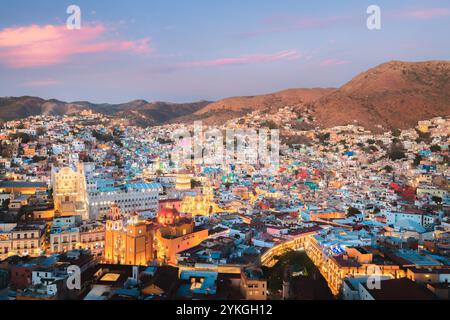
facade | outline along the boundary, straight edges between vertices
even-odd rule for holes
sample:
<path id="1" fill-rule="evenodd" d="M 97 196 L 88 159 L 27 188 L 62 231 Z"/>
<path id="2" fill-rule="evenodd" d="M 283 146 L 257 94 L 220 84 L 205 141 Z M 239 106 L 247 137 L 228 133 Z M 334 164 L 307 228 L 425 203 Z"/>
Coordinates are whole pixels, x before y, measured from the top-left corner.
<path id="1" fill-rule="evenodd" d="M 327 281 L 329 287 L 334 295 L 341 293 L 343 280 L 349 277 L 361 277 L 376 274 L 383 276 L 394 278 L 406 277 L 406 272 L 393 262 L 387 263 L 385 259 L 381 259 L 380 264 L 375 257 L 381 253 L 375 252 L 368 252 L 369 248 L 359 247 L 347 247 L 343 253 L 334 253 L 326 248 L 321 246 L 319 242 L 312 236 L 305 249 L 308 256 L 318 268 L 321 273 Z"/>
<path id="2" fill-rule="evenodd" d="M 12 253 L 21 256 L 38 256 L 41 254 L 43 247 L 45 243 L 45 225 L 26 225 L 22 226 L 16 226 L 13 230 L 12 228 L 10 236 L 11 242 L 11 249 Z"/>
<path id="3" fill-rule="evenodd" d="M 133 265 L 147 265 L 152 259 L 153 235 L 153 231 L 148 223 L 137 221 L 137 215 L 132 215 L 129 220 L 125 219 L 117 205 L 113 205 L 110 210 L 107 216 L 105 235 L 105 252 L 104 259 L 106 263 Z"/>
<path id="4" fill-rule="evenodd" d="M 450 283 L 450 268 L 409 268 L 407 271 L 407 278 L 417 283 L 426 284 L 439 283 L 443 283 L 447 284 Z"/>
<path id="5" fill-rule="evenodd" d="M 77 163 L 75 168 L 67 167 L 60 168 L 54 167 L 52 169 L 52 177 L 51 177 L 53 189 L 53 195 L 56 215 L 67 216 L 77 215 L 81 216 L 83 220 L 89 219 L 88 208 L 86 185 L 86 180 L 84 172 L 84 167 L 82 163 Z"/>
<path id="6" fill-rule="evenodd" d="M 288 240 L 276 245 L 269 248 L 261 257 L 261 265 L 268 267 L 273 267 L 277 261 L 276 257 L 281 255 L 289 250 L 293 250 L 304 249 L 308 244 L 310 240 L 310 236 L 315 234 L 321 228 L 307 228 L 301 231 L 294 235 L 289 236 Z"/>
<path id="7" fill-rule="evenodd" d="M 218 206 L 214 201 L 214 195 L 213 191 L 211 187 L 204 187 L 201 194 L 193 196 L 185 196 L 181 205 L 180 210 L 181 212 L 188 213 L 198 216 L 208 216 L 212 214 L 221 212 L 221 210 Z"/>
<path id="8" fill-rule="evenodd" d="M 0 261 L 1 261 L 7 258 L 11 252 L 11 245 L 10 234 L 8 233 L 0 233 Z"/>
<path id="9" fill-rule="evenodd" d="M 80 233 L 80 246 L 82 249 L 86 249 L 90 251 L 94 256 L 99 256 L 103 255 L 105 246 L 105 229 L 104 225 L 96 222 L 88 223 L 84 224 L 79 227 Z"/>
<path id="10" fill-rule="evenodd" d="M 262 271 L 260 269 L 252 268 L 244 268 L 241 272 L 241 281 L 240 285 L 241 293 L 246 300 L 267 300 L 267 281 L 268 280 L 264 279 Z"/>
<path id="11" fill-rule="evenodd" d="M 171 209 L 165 208 L 160 212 L 159 212 L 157 220 L 161 224 L 156 233 L 155 239 L 156 243 L 157 256 L 158 260 L 166 262 L 170 264 L 177 264 L 177 259 L 176 254 L 183 251 L 198 245 L 208 237 L 208 229 L 196 229 L 193 219 L 181 218 L 176 209 Z"/>
<path id="12" fill-rule="evenodd" d="M 52 229 L 50 236 L 50 249 L 52 253 L 60 253 L 65 252 L 79 248 L 80 238 L 80 233 L 78 228 L 68 227 L 70 228 L 56 228 Z"/>
<path id="13" fill-rule="evenodd" d="M 412 221 L 417 224 L 421 226 L 425 226 L 431 224 L 433 224 L 435 220 L 435 217 L 431 215 L 417 213 L 397 212 L 386 212 L 386 222 L 387 224 L 396 226 L 403 221 L 408 220 Z"/>
<path id="14" fill-rule="evenodd" d="M 47 192 L 48 188 L 47 184 L 43 182 L 18 181 L 2 181 L 0 184 L 0 193 L 18 193 L 26 195 L 34 195 L 39 192 Z"/>
<path id="15" fill-rule="evenodd" d="M 176 175 L 176 186 L 175 186 L 177 190 L 190 190 L 191 188 L 191 181 L 194 177 L 195 176 L 191 173 L 185 172 L 181 172 Z"/>
<path id="16" fill-rule="evenodd" d="M 110 207 L 114 204 L 118 206 L 123 214 L 130 214 L 137 211 L 152 211 L 156 212 L 158 208 L 159 195 L 162 191 L 162 186 L 157 183 L 136 183 L 118 187 L 95 188 L 89 192 L 89 210 L 91 218 L 96 218 L 104 216 L 109 212 Z"/>
<path id="17" fill-rule="evenodd" d="M 181 207 L 182 201 L 181 199 L 167 199 L 163 200 L 160 200 L 159 203 L 158 212 L 159 212 L 164 208 L 173 208 L 179 211 L 180 211 Z"/>

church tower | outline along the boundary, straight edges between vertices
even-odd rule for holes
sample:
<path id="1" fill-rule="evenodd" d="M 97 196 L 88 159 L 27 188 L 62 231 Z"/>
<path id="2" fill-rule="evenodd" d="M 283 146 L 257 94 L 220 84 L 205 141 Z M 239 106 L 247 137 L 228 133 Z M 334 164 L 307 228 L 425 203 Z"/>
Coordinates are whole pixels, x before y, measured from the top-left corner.
<path id="1" fill-rule="evenodd" d="M 123 260 L 125 244 L 123 242 L 123 232 L 124 226 L 123 217 L 117 204 L 113 204 L 110 210 L 106 216 L 105 245 L 105 261 L 108 263 L 119 263 Z"/>

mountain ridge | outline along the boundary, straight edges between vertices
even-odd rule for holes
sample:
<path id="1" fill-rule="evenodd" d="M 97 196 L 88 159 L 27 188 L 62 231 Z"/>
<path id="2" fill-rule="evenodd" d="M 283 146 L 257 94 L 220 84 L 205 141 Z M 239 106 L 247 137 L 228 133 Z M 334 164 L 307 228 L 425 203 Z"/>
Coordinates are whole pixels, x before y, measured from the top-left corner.
<path id="1" fill-rule="evenodd" d="M 373 131 L 388 130 L 396 128 L 403 129 L 415 126 L 418 121 L 440 116 L 450 116 L 450 61 L 435 61 L 413 62 L 390 61 L 369 69 L 357 75 L 339 88 L 294 88 L 267 94 L 226 98 L 214 102 L 202 101 L 189 103 L 151 102 L 140 99 L 118 104 L 100 103 L 91 103 L 87 101 L 66 102 L 55 99 L 45 99 L 29 96 L 0 98 L 0 121 L 14 120 L 40 114 L 59 115 L 71 114 L 86 110 L 90 110 L 108 115 L 124 117 L 130 120 L 132 124 L 147 126 L 202 120 L 206 124 L 220 124 L 230 119 L 241 117 L 254 111 L 273 112 L 284 106 L 295 106 L 300 112 L 306 108 L 311 111 L 315 126 L 323 128 L 349 124 L 357 124 Z"/>
<path id="2" fill-rule="evenodd" d="M 450 115 L 450 61 L 435 61 L 413 62 L 389 61 L 361 73 L 332 93 L 315 101 L 313 105 L 317 124 L 322 127 L 329 127 L 348 124 L 358 124 L 373 131 L 395 129 L 406 129 L 412 127 L 419 121 L 433 118 L 433 117 Z"/>

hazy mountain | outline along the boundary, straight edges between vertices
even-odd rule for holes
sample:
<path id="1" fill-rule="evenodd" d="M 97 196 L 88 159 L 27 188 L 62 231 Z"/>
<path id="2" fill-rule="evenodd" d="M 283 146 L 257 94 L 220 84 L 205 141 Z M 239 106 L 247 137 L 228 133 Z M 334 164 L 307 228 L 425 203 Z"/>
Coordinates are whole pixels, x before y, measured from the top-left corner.
<path id="1" fill-rule="evenodd" d="M 95 104 L 85 101 L 73 102 L 69 103 L 56 100 L 46 100 L 36 97 L 7 97 L 5 98 L 0 98 L 0 119 L 5 121 L 24 118 L 29 116 L 45 114 L 50 115 L 61 115 L 78 113 L 83 110 L 91 110 L 108 115 L 124 117 L 139 125 L 154 125 L 164 123 L 174 118 L 190 114 L 200 109 L 210 103 L 206 101 L 191 103 L 184 103 L 180 104 L 176 103 L 156 102 L 150 103 L 144 100 L 137 100 L 122 104 Z"/>

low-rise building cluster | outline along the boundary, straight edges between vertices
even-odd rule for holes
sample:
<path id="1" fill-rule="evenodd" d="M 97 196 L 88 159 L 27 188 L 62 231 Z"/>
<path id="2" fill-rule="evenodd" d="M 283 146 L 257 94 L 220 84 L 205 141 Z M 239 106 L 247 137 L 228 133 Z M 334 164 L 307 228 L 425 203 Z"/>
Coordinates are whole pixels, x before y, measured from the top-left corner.
<path id="1" fill-rule="evenodd" d="M 351 300 L 404 299 L 449 299 L 450 230 L 449 157 L 450 118 L 438 118 L 419 122 L 416 128 L 373 133 L 355 125 L 322 129 L 312 127 L 308 108 L 303 114 L 294 106 L 288 106 L 276 112 L 257 112 L 221 124 L 217 129 L 278 128 L 281 139 L 279 163 L 275 170 L 261 163 L 239 163 L 219 166 L 191 161 L 176 162 L 174 154 L 179 145 L 171 136 L 182 124 L 144 128 L 127 125 L 126 121 L 89 112 L 60 117 L 43 115 L 5 123 L 0 130 L 0 297 L 11 299 L 74 299 L 97 300 L 120 299 L 304 299 L 327 296 Z M 297 255 L 304 255 L 306 260 L 300 263 Z"/>

